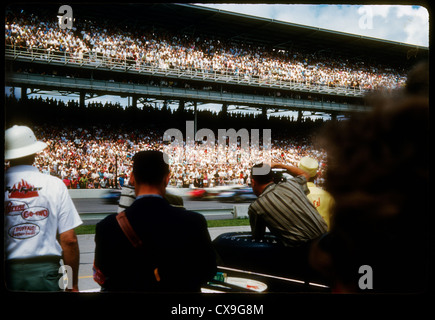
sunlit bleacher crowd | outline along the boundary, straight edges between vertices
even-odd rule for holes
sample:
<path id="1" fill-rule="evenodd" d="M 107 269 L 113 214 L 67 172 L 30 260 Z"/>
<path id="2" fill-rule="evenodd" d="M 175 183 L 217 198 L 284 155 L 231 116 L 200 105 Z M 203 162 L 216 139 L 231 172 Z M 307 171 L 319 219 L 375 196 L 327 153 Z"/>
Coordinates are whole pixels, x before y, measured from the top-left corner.
<path id="1" fill-rule="evenodd" d="M 103 59 L 110 62 L 129 62 L 139 67 L 144 65 L 157 67 L 162 69 L 191 70 L 199 70 L 205 72 L 235 75 L 246 79 L 273 80 L 288 81 L 310 85 L 318 85 L 366 90 L 373 90 L 381 88 L 393 89 L 403 87 L 406 80 L 405 70 L 396 70 L 388 66 L 373 64 L 357 58 L 342 57 L 336 54 L 317 52 L 308 52 L 302 49 L 280 50 L 262 45 L 248 44 L 225 39 L 219 39 L 210 35 L 197 35 L 177 34 L 164 30 L 149 27 L 131 27 L 106 21 L 75 20 L 73 30 L 59 28 L 58 22 L 55 17 L 48 18 L 23 11 L 19 13 L 8 13 L 5 17 L 5 47 L 32 53 L 57 54 L 67 55 L 77 61 L 95 61 Z"/>
<path id="2" fill-rule="evenodd" d="M 82 128 L 51 128 L 35 127 L 35 131 L 48 143 L 49 147 L 38 155 L 35 165 L 44 173 L 59 176 L 69 188 L 111 188 L 120 187 L 127 182 L 131 172 L 131 160 L 133 155 L 140 150 L 158 150 L 166 152 L 169 156 L 170 166 L 172 174 L 170 182 L 170 186 L 183 187 L 209 187 L 227 185 L 247 185 L 249 181 L 250 168 L 256 163 L 262 160 L 262 153 L 252 149 L 252 156 L 246 156 L 240 146 L 232 145 L 222 147 L 217 144 L 212 148 L 205 148 L 200 144 L 196 144 L 192 147 L 182 146 L 175 147 L 163 142 L 163 131 L 146 129 L 139 133 L 132 134 L 129 130 L 115 132 L 102 128 L 94 128 L 90 129 Z M 308 155 L 318 158 L 323 172 L 326 154 L 321 150 L 316 150 L 309 142 L 288 138 L 279 142 L 285 144 L 285 148 L 274 144 L 271 149 L 270 154 L 275 161 L 296 165 L 303 156 Z M 321 185 L 322 181 L 321 174 L 317 182 Z"/>

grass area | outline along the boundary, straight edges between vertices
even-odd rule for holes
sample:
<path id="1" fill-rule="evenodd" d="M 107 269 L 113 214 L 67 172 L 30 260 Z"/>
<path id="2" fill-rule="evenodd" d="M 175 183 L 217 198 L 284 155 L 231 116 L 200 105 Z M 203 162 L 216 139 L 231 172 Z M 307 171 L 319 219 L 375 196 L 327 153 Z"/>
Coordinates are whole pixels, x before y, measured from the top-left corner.
<path id="1" fill-rule="evenodd" d="M 209 228 L 216 227 L 238 226 L 245 226 L 249 225 L 249 219 L 245 218 L 243 219 L 233 219 L 213 220 L 209 220 L 208 219 L 207 224 Z M 77 235 L 90 234 L 95 234 L 95 225 L 84 225 L 77 227 L 75 230 Z"/>
<path id="2" fill-rule="evenodd" d="M 218 227 L 237 226 L 245 226 L 249 225 L 249 219 L 247 218 L 243 218 L 238 219 L 233 219 L 213 220 L 209 220 L 208 219 L 207 224 L 209 228 L 214 227 Z"/>
<path id="3" fill-rule="evenodd" d="M 90 234 L 95 234 L 95 225 L 82 225 L 75 228 L 75 231 L 77 235 Z"/>

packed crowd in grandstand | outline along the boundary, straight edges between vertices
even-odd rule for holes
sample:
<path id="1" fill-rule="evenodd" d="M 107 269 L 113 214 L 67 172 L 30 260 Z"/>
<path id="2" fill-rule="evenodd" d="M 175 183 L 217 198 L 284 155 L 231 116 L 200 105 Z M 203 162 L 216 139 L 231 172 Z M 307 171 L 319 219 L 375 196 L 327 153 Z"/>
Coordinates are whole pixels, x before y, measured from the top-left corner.
<path id="1" fill-rule="evenodd" d="M 25 12 L 7 14 L 5 20 L 5 45 L 20 50 L 50 54 L 55 52 L 65 54 L 81 62 L 85 57 L 89 61 L 104 60 L 114 62 L 123 62 L 128 61 L 139 66 L 144 65 L 167 69 L 189 70 L 194 69 L 204 72 L 233 74 L 245 78 L 270 79 L 316 85 L 321 85 L 369 90 L 383 88 L 393 89 L 403 87 L 406 80 L 405 70 L 396 70 L 388 66 L 372 65 L 365 61 L 317 52 L 306 52 L 302 49 L 282 50 L 256 45 L 218 39 L 212 36 L 176 34 L 154 28 L 127 27 L 106 21 L 75 21 L 73 30 L 60 30 L 57 19 L 41 17 Z"/>
<path id="2" fill-rule="evenodd" d="M 310 135 L 297 130 L 301 134 L 285 134 L 282 126 L 290 127 L 297 122 L 286 119 L 276 120 L 278 125 L 271 128 L 271 144 L 270 153 L 264 153 L 258 148 L 252 148 L 248 151 L 240 148 L 240 144 L 219 145 L 217 133 L 215 146 L 211 148 L 198 141 L 193 147 L 163 141 L 163 134 L 169 128 L 162 124 L 151 128 L 149 123 L 143 122 L 126 124 L 122 121 L 128 118 L 128 111 L 117 105 L 94 106 L 90 104 L 83 110 L 74 102 L 67 104 L 51 99 L 29 99 L 25 102 L 11 97 L 6 98 L 7 127 L 13 124 L 20 123 L 31 125 L 36 135 L 50 146 L 37 156 L 36 165 L 42 172 L 60 177 L 69 188 L 118 188 L 128 181 L 131 171 L 131 158 L 138 150 L 160 150 L 168 154 L 172 173 L 170 185 L 178 187 L 208 187 L 226 185 L 249 184 L 250 167 L 268 157 L 273 161 L 296 165 L 303 156 L 309 155 L 318 159 L 320 166 L 320 173 L 316 183 L 322 185 L 326 155 L 324 151 L 314 146 Z M 66 120 L 61 116 L 54 116 L 53 110 L 64 112 L 68 109 L 79 117 Z M 218 114 L 211 115 L 206 113 L 208 119 L 202 123 L 209 123 L 211 128 L 215 122 L 220 123 Z M 228 114 L 227 124 L 237 123 L 243 125 L 243 118 Z M 309 121 L 302 125 L 310 132 L 312 127 L 322 125 Z M 251 124 L 256 119 L 251 115 L 246 117 Z M 153 109 L 156 115 L 165 113 L 161 110 Z M 111 121 L 111 116 L 118 117 L 119 122 Z M 260 145 L 263 145 L 263 139 L 260 135 Z M 93 112 L 91 117 L 85 112 Z M 48 121 L 54 119 L 57 124 Z M 38 110 L 34 115 L 31 110 Z M 90 122 L 84 121 L 87 117 Z"/>
<path id="3" fill-rule="evenodd" d="M 35 127 L 34 131 L 50 146 L 38 155 L 36 162 L 37 167 L 44 173 L 58 176 L 66 183 L 69 188 L 113 188 L 121 186 L 128 180 L 131 172 L 131 160 L 133 155 L 140 150 L 161 150 L 168 154 L 172 173 L 170 185 L 180 187 L 209 187 L 223 185 L 234 185 L 238 184 L 247 185 L 249 181 L 250 168 L 256 163 L 261 162 L 263 153 L 256 150 L 251 150 L 252 156 L 249 156 L 238 147 L 233 145 L 222 147 L 216 144 L 214 148 L 205 148 L 200 143 L 192 147 L 184 146 L 173 146 L 163 142 L 163 131 L 145 129 L 138 133 L 132 133 L 127 130 L 123 132 L 115 132 L 102 128 L 87 129 L 83 128 L 51 128 Z M 300 158 L 306 155 L 314 156 L 320 161 L 321 173 L 324 169 L 326 154 L 321 150 L 317 150 L 307 141 L 299 141 L 289 138 L 284 140 L 274 141 L 271 151 L 272 159 L 279 162 L 297 165 Z M 321 184 L 321 174 L 317 182 Z"/>

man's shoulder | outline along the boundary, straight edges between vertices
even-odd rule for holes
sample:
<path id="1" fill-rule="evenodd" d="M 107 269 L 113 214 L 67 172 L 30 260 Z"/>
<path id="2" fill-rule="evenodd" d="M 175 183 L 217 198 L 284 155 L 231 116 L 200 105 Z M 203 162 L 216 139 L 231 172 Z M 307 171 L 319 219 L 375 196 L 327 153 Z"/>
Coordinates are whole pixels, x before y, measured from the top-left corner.
<path id="1" fill-rule="evenodd" d="M 183 208 L 176 206 L 170 205 L 166 199 L 155 197 L 150 197 L 148 198 L 144 198 L 137 200 L 130 206 L 128 210 L 143 210 L 144 208 L 149 209 L 157 209 L 161 210 L 160 214 L 165 213 L 183 217 L 193 217 L 202 218 L 204 216 L 194 211 L 186 210 Z"/>
<path id="2" fill-rule="evenodd" d="M 61 178 L 51 175 L 41 173 L 43 172 L 35 171 L 37 172 L 32 172 L 34 181 L 41 181 L 41 182 L 46 184 L 48 189 L 46 190 L 50 190 L 50 192 L 60 191 L 64 191 L 66 190 L 66 186 L 64 182 Z"/>
<path id="3" fill-rule="evenodd" d="M 196 220 L 205 220 L 205 217 L 201 214 L 195 211 L 187 210 L 186 210 L 182 208 L 171 206 L 172 210 L 174 210 L 175 213 L 180 215 L 180 217 L 184 217 L 189 218 Z"/>
<path id="4" fill-rule="evenodd" d="M 165 199 L 173 206 L 182 207 L 184 206 L 184 202 L 182 197 L 173 194 L 167 193 L 165 195 Z"/>
<path id="5" fill-rule="evenodd" d="M 98 230 L 109 228 L 112 228 L 117 224 L 116 219 L 117 213 L 115 213 L 107 216 L 98 222 L 97 221 L 96 228 Z"/>
<path id="6" fill-rule="evenodd" d="M 296 190 L 299 190 L 305 194 L 309 194 L 309 189 L 308 187 L 306 178 L 302 175 L 300 175 L 293 178 L 294 179 L 289 179 L 285 181 L 281 182 L 277 185 L 279 190 L 284 189 L 291 190 L 296 193 Z"/>
<path id="7" fill-rule="evenodd" d="M 198 228 L 204 226 L 206 227 L 207 225 L 205 217 L 201 214 L 197 212 L 189 210 L 186 210 L 182 208 L 171 206 L 170 206 L 172 214 L 172 218 L 176 220 L 180 225 L 182 225 L 194 228 Z"/>

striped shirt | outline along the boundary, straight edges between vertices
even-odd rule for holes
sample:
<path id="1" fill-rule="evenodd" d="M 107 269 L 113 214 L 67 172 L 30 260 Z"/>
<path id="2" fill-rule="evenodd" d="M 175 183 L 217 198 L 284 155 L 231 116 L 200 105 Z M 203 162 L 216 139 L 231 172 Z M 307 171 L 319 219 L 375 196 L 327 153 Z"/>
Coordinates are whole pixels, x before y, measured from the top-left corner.
<path id="1" fill-rule="evenodd" d="M 251 204 L 248 211 L 252 232 L 255 239 L 261 239 L 264 235 L 266 227 L 276 236 L 280 239 L 285 246 L 297 246 L 308 241 L 319 237 L 327 231 L 327 224 L 306 196 L 308 192 L 306 177 L 302 176 L 298 176 L 293 179 L 276 184 L 272 183 L 266 187 L 256 201 Z"/>

